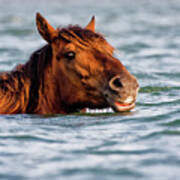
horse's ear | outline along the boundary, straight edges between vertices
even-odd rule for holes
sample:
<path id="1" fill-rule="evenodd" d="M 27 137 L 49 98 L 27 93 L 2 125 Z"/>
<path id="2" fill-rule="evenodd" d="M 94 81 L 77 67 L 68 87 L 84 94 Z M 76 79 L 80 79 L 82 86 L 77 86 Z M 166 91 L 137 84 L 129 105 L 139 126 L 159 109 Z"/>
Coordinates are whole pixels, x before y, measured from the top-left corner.
<path id="1" fill-rule="evenodd" d="M 39 13 L 37 13 L 36 16 L 36 22 L 37 28 L 40 34 L 47 42 L 51 43 L 56 36 L 57 38 L 57 30 L 54 29 L 43 16 Z"/>
<path id="2" fill-rule="evenodd" d="M 94 32 L 95 32 L 95 17 L 94 15 L 91 19 L 91 20 L 87 26 L 84 28 L 90 30 Z"/>

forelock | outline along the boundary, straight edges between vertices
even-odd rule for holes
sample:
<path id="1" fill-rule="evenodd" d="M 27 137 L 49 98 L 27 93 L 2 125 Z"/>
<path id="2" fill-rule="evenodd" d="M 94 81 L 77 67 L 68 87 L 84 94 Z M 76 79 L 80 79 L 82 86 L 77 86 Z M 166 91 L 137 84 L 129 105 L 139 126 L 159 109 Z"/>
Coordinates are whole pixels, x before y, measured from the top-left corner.
<path id="1" fill-rule="evenodd" d="M 102 41 L 106 40 L 104 38 L 101 34 L 93 32 L 89 30 L 82 28 L 79 26 L 78 25 L 74 26 L 71 25 L 66 28 L 60 29 L 59 30 L 59 36 L 67 40 L 68 41 L 75 42 L 77 41 L 82 44 L 86 46 L 87 46 L 91 45 L 93 41 Z"/>
<path id="2" fill-rule="evenodd" d="M 71 25 L 66 28 L 59 28 L 59 38 L 61 38 L 69 42 L 72 42 L 81 47 L 86 49 L 87 48 L 93 48 L 100 51 L 105 53 L 106 52 L 111 55 L 114 49 L 111 45 L 109 45 L 102 35 L 98 33 L 96 33 L 87 29 L 82 28 L 79 26 L 78 25 L 74 26 Z"/>

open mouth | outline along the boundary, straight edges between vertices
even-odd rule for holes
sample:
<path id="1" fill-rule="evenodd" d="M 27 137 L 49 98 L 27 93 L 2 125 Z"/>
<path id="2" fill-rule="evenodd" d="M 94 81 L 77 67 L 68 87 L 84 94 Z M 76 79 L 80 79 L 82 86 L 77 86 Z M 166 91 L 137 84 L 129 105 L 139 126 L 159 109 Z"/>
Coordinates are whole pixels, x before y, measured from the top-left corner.
<path id="1" fill-rule="evenodd" d="M 126 112 L 132 110 L 135 106 L 135 100 L 131 97 L 127 97 L 129 98 L 126 98 L 123 102 L 118 99 L 107 99 L 107 102 L 106 107 L 96 107 L 92 109 L 88 107 L 88 108 L 81 109 L 80 112 L 82 113 L 99 114 L 119 112 Z"/>
<path id="2" fill-rule="evenodd" d="M 90 114 L 101 114 L 114 113 L 113 109 L 111 108 L 95 109 L 93 109 L 85 108 L 87 109 L 83 112 Z"/>
<path id="3" fill-rule="evenodd" d="M 116 101 L 116 102 L 113 103 L 113 108 L 116 112 L 120 112 L 129 111 L 135 107 L 135 103 L 125 104 L 121 103 Z"/>
<path id="4" fill-rule="evenodd" d="M 112 106 L 108 108 L 100 109 L 94 109 L 86 108 L 81 111 L 81 112 L 91 114 L 99 114 L 104 113 L 102 114 L 106 113 L 121 112 L 125 112 L 129 111 L 135 107 L 135 103 L 128 104 L 124 104 L 116 101 L 117 102 L 114 102 Z"/>

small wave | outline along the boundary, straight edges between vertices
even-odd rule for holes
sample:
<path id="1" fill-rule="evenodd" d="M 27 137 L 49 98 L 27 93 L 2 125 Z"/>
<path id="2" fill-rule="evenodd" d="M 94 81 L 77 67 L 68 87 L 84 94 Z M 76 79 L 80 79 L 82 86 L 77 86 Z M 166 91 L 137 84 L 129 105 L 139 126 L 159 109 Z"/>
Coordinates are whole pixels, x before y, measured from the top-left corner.
<path id="1" fill-rule="evenodd" d="M 162 87 L 154 86 L 144 86 L 146 87 L 141 87 L 139 91 L 139 93 L 150 93 L 159 92 L 166 91 L 175 90 L 179 90 L 180 88 L 180 87 L 170 87 L 166 86 Z"/>

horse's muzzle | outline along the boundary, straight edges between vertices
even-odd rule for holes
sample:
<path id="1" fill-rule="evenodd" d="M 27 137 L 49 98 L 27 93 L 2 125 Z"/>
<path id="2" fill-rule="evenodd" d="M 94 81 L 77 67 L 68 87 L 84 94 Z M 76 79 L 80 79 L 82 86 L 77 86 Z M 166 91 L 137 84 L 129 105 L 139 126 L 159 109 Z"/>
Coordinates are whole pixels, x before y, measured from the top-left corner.
<path id="1" fill-rule="evenodd" d="M 117 75 L 110 79 L 110 80 L 108 84 L 109 89 L 105 91 L 105 95 L 104 93 L 106 99 L 109 104 L 115 111 L 120 112 L 128 111 L 134 108 L 135 107 L 135 103 L 138 92 L 139 86 L 137 81 L 135 77 L 131 75 L 130 74 L 129 78 L 124 78 L 124 79 L 119 75 Z"/>

